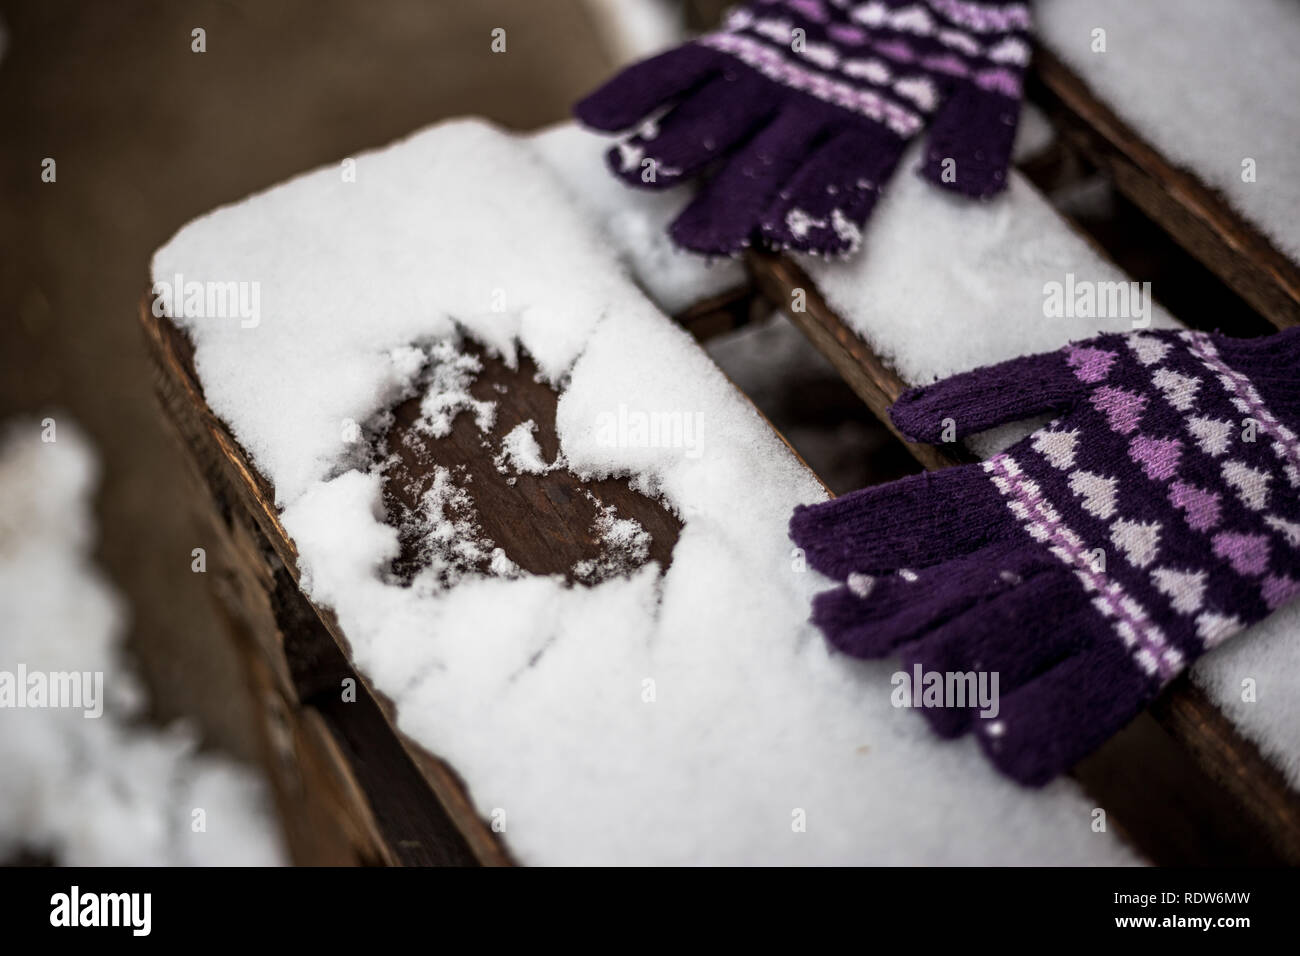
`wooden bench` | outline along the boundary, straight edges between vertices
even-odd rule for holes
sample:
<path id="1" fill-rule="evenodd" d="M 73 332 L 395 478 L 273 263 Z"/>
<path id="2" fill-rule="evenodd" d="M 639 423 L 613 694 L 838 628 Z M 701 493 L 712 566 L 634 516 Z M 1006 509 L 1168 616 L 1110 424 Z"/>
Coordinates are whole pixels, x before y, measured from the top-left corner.
<path id="1" fill-rule="evenodd" d="M 347 661 L 347 641 L 331 612 L 316 607 L 299 591 L 296 549 L 278 519 L 272 491 L 225 425 L 208 409 L 193 362 L 193 345 L 168 319 L 155 316 L 146 295 L 139 314 L 163 416 L 186 453 L 197 512 L 210 533 L 213 586 L 262 712 L 263 751 L 295 862 L 311 865 L 511 865 L 509 851 L 473 811 L 455 772 L 397 729 L 393 705 Z M 651 557 L 668 567 L 681 523 L 661 506 L 617 480 L 580 481 L 568 472 L 519 476 L 515 484 L 503 482 L 468 415 L 457 417 L 451 435 L 423 457 L 404 450 L 406 467 L 391 476 L 392 508 L 419 509 L 417 489 L 431 462 L 464 466 L 474 476 L 487 532 L 529 573 L 569 575 L 576 562 L 599 554 L 601 543 L 590 534 L 596 509 L 588 490 L 652 533 Z M 515 370 L 479 350 L 484 367 L 473 388 L 478 398 L 500 400 L 502 433 L 523 421 L 537 422 L 539 445 L 551 460 L 559 452 L 555 426 L 556 392 L 536 379 L 536 367 L 525 358 Z M 702 340 L 749 323 L 756 302 L 748 286 L 705 299 L 674 318 Z M 401 404 L 387 440 L 400 449 L 416 415 L 417 400 Z M 355 682 L 356 702 L 341 702 L 339 689 L 343 681 Z"/>
<path id="2" fill-rule="evenodd" d="M 348 664 L 345 640 L 330 612 L 313 607 L 299 590 L 296 550 L 280 523 L 272 491 L 237 442 L 207 406 L 193 364 L 193 346 L 167 319 L 154 317 L 149 295 L 141 303 L 140 319 L 155 372 L 155 390 L 166 421 L 175 432 L 191 466 L 197 510 L 212 533 L 210 571 L 232 635 L 246 664 L 256 700 L 261 701 L 264 756 L 294 862 L 309 865 L 422 865 L 507 864 L 509 855 L 471 810 L 455 773 L 395 729 L 393 708 Z M 356 682 L 356 702 L 342 704 L 339 689 L 345 679 Z"/>
<path id="3" fill-rule="evenodd" d="M 295 855 L 302 862 L 511 864 L 516 855 L 456 771 L 412 737 L 392 701 L 352 666 L 354 648 L 335 614 L 304 596 L 300 553 L 283 525 L 273 489 L 224 421 L 210 408 L 189 338 L 170 320 L 154 316 L 147 299 L 140 312 L 164 409 L 195 463 L 197 498 L 209 512 L 216 550 L 208 562 L 265 709 L 266 751 Z M 783 730 L 799 726 L 799 740 L 769 741 L 772 753 L 808 755 L 817 737 L 866 738 L 832 762 L 850 775 L 837 785 L 840 806 L 896 822 L 847 831 L 863 840 L 856 862 L 965 859 L 990 835 L 1006 831 L 991 858 L 1119 862 L 1127 858 L 1114 837 L 1129 830 L 1122 799 L 1085 801 L 1067 784 L 1042 792 L 1022 790 L 995 776 L 970 741 L 939 744 L 913 715 L 891 710 L 887 694 L 872 693 L 868 710 L 883 711 L 893 729 L 841 719 L 813 724 L 797 701 L 813 702 L 806 694 L 785 694 L 774 715 Z M 385 427 L 386 448 L 405 449 L 384 478 L 384 508 L 390 520 L 421 507 L 421 494 L 436 466 L 467 476 L 484 530 L 527 575 L 561 575 L 573 584 L 575 564 L 600 552 L 591 530 L 595 506 L 588 493 L 638 522 L 650 538 L 649 557 L 671 570 L 681 520 L 622 479 L 580 480 L 565 469 L 506 477 L 495 465 L 472 415 L 459 415 L 445 437 L 406 442 L 416 415 L 415 398 L 397 404 Z M 520 422 L 534 421 L 544 460 L 556 454 L 557 392 L 539 380 L 525 354 L 515 368 L 480 350 L 481 367 L 471 394 L 497 402 L 496 438 Z M 888 668 L 829 661 L 836 691 L 853 709 L 869 701 L 845 680 L 874 673 L 888 684 Z M 909 801 L 882 797 L 898 777 L 878 778 L 875 804 L 852 775 L 871 772 L 872 763 L 890 775 L 907 766 Z M 936 776 L 944 766 L 961 775 L 962 801 L 944 799 L 940 818 L 917 817 L 915 796 L 949 792 L 957 777 Z M 751 495 L 757 507 L 775 489 L 751 474 L 752 488 L 737 487 L 731 497 Z M 1109 833 L 1090 833 L 1091 806 L 1110 811 Z M 826 654 L 811 630 L 800 638 L 801 654 Z M 732 307 L 707 303 L 682 315 L 734 314 Z M 746 765 L 762 775 L 771 755 L 746 751 Z M 841 861 L 852 848 L 834 839 L 823 847 Z M 339 687 L 356 680 L 356 702 L 339 699 Z M 692 851 L 703 861 L 717 857 L 706 841 Z M 408 552 L 404 545 L 391 570 L 400 579 Z M 781 536 L 787 504 L 769 516 Z M 726 303 L 745 301 L 745 294 L 725 294 Z M 743 442 L 773 440 L 756 431 Z M 793 620 L 804 617 L 804 597 Z"/>

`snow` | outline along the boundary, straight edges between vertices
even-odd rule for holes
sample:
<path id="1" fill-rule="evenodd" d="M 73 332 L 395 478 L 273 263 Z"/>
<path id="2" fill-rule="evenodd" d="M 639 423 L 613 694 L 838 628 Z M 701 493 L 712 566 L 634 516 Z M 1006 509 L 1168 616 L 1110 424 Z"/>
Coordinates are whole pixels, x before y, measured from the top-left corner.
<path id="1" fill-rule="evenodd" d="M 792 555 L 786 528 L 792 506 L 824 497 L 821 487 L 695 343 L 642 295 L 619 266 L 626 248 L 602 232 L 606 219 L 574 201 L 529 144 L 474 120 L 440 125 L 359 160 L 357 182 L 344 185 L 330 166 L 194 221 L 156 253 L 155 276 L 179 272 L 199 280 L 258 279 L 263 287 L 263 317 L 256 329 L 212 319 L 180 319 L 195 341 L 197 366 L 209 401 L 273 484 L 311 598 L 335 612 L 360 667 L 395 704 L 401 729 L 457 769 L 479 814 L 504 822 L 503 840 L 523 863 L 1121 863 L 1135 858 L 1113 834 L 1091 832 L 1091 804 L 1068 778 L 1035 792 L 997 776 L 972 741 L 939 742 L 920 719 L 890 705 L 890 664 L 834 657 L 808 621 L 810 596 L 828 584 Z M 668 570 L 652 561 L 589 586 L 567 586 L 560 576 L 467 574 L 448 587 L 405 586 L 386 572 L 399 550 L 399 530 L 382 522 L 382 467 L 360 463 L 336 439 L 339 418 L 372 423 L 413 390 L 422 373 L 391 359 L 398 349 L 431 349 L 459 332 L 507 354 L 506 341 L 526 349 L 560 391 L 556 425 L 564 462 L 580 476 L 625 475 L 663 500 L 684 522 Z M 610 441 L 602 423 L 621 409 L 701 417 L 702 441 L 694 448 Z M 610 514 L 610 538 L 637 547 L 639 532 Z M 491 310 L 493 288 L 507 307 Z"/>
<path id="2" fill-rule="evenodd" d="M 602 551 L 598 558 L 579 561 L 572 570 L 576 578 L 585 583 L 593 584 L 613 576 L 629 574 L 647 562 L 652 538 L 637 521 L 618 517 L 616 506 L 600 506 L 598 500 L 588 493 L 599 510 L 592 530 L 602 543 Z"/>
<path id="3" fill-rule="evenodd" d="M 1131 319 L 1048 318 L 1044 313 L 1045 283 L 1066 281 L 1070 273 L 1077 283 L 1114 281 L 1126 278 L 1066 226 L 1050 205 L 1023 176 L 1012 171 L 1007 191 L 995 201 L 981 203 L 946 195 L 915 176 L 898 176 L 877 207 L 860 256 L 845 263 L 828 263 L 806 255 L 799 260 L 829 303 L 907 382 L 916 385 L 1023 354 L 1051 350 L 1068 341 L 1107 331 L 1127 331 L 1135 327 Z M 1152 312 L 1151 327 L 1169 327 L 1174 321 L 1157 305 Z M 904 162 L 913 162 L 920 156 L 915 148 Z"/>
<path id="4" fill-rule="evenodd" d="M 103 710 L 98 718 L 73 708 L 0 708 L 0 862 L 24 853 L 48 855 L 62 865 L 271 865 L 286 861 L 263 781 L 247 768 L 220 757 L 197 752 L 196 736 L 181 724 L 161 731 L 139 722 L 145 696 L 124 656 L 123 637 L 128 613 L 121 598 L 89 559 L 94 531 L 89 501 L 99 467 L 85 440 L 68 420 L 57 420 L 56 442 L 41 442 L 42 427 L 33 420 L 16 420 L 0 431 L 0 631 L 0 673 L 102 672 Z M 206 832 L 194 832 L 193 810 L 204 810 Z"/>
<path id="5" fill-rule="evenodd" d="M 536 437 L 536 423 L 530 420 L 521 423 L 511 430 L 502 440 L 500 453 L 493 461 L 503 473 L 513 470 L 517 472 L 538 475 L 545 473 L 562 463 L 546 464 Z"/>
<path id="6" fill-rule="evenodd" d="M 454 585 L 486 562 L 497 568 L 497 573 L 513 573 L 510 564 L 502 563 L 506 556 L 481 532 L 473 500 L 466 490 L 458 484 L 452 470 L 434 465 L 431 486 L 421 495 L 419 511 L 399 519 L 399 531 L 402 537 L 418 543 L 417 556 L 422 568 L 412 584 L 419 590 L 437 590 Z"/>
<path id="7" fill-rule="evenodd" d="M 1173 163 L 1191 170 L 1204 182 L 1225 194 L 1230 203 L 1290 258 L 1300 260 L 1300 162 L 1293 135 L 1300 122 L 1300 8 L 1293 0 L 1147 0 L 1127 0 L 1041 0 L 1034 9 L 1040 40 L 1078 74 L 1106 104 Z M 1093 52 L 1093 30 L 1105 30 L 1106 53 Z M 1243 181 L 1243 160 L 1255 160 L 1256 182 Z"/>
<path id="8" fill-rule="evenodd" d="M 1126 276 L 1102 258 L 1066 224 L 1024 178 L 1013 171 L 1007 193 L 995 202 L 980 204 L 951 199 L 913 177 L 900 177 L 878 207 L 862 254 L 848 263 L 833 265 L 809 256 L 800 261 L 831 306 L 910 385 L 920 385 L 983 365 L 1053 349 L 1100 332 L 1132 330 L 1133 319 L 1048 318 L 1044 314 L 1044 285 L 1074 275 L 1076 282 L 1128 281 Z M 1199 660 L 1191 674 L 1240 731 L 1283 770 L 1294 787 L 1300 784 L 1300 609 L 1293 603 L 1256 627 Z M 985 456 L 1025 436 L 1040 420 L 997 429 L 968 442 L 973 450 Z M 1157 303 L 1151 310 L 1150 327 L 1170 327 L 1178 325 Z M 1257 702 L 1243 701 L 1242 681 L 1250 677 L 1257 682 Z"/>
<path id="9" fill-rule="evenodd" d="M 692 186 L 684 185 L 657 191 L 633 189 L 615 177 L 605 165 L 604 153 L 616 139 L 589 131 L 571 123 L 562 123 L 533 135 L 533 144 L 589 218 L 597 222 L 650 298 L 672 315 L 703 299 L 746 285 L 744 266 L 737 259 L 708 260 L 677 248 L 667 235 L 668 226 L 692 199 Z"/>
<path id="10" fill-rule="evenodd" d="M 436 341 L 428 350 L 428 364 L 429 370 L 427 391 L 421 401 L 420 430 L 435 438 L 445 437 L 451 430 L 451 423 L 460 411 L 472 411 L 480 431 L 488 431 L 495 419 L 495 403 L 473 399 L 468 390 L 476 375 L 482 371 L 481 362 L 476 356 L 458 351 L 453 340 Z M 411 367 L 418 370 L 424 363 L 424 354 L 417 349 L 411 349 L 418 357 L 411 362 Z"/>
<path id="11" fill-rule="evenodd" d="M 1013 162 L 1022 163 L 1047 150 L 1056 138 L 1056 132 L 1046 115 L 1033 103 L 1023 102 L 1013 150 Z"/>

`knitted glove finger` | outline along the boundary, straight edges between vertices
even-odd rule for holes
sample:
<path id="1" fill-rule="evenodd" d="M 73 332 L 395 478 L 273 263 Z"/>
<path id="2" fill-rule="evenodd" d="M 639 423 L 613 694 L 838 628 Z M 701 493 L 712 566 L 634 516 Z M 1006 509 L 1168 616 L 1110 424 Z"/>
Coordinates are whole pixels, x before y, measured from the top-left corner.
<path id="1" fill-rule="evenodd" d="M 892 173 L 904 147 L 939 110 L 930 149 L 936 183 L 975 196 L 988 196 L 1004 186 L 1028 49 L 1029 14 L 1022 2 L 955 0 L 753 0 L 730 14 L 724 27 L 676 50 L 630 68 L 578 105 L 577 114 L 586 124 L 607 130 L 624 130 L 675 103 L 680 111 L 699 95 L 707 100 L 683 113 L 670 142 L 656 143 L 656 136 L 635 136 L 623 144 L 611 165 L 627 181 L 652 188 L 671 185 L 742 147 L 743 131 L 756 111 L 817 113 L 827 123 L 820 139 L 837 142 L 839 134 L 856 133 L 860 138 L 841 143 L 792 182 L 793 167 L 782 175 L 747 164 L 725 167 L 719 189 L 675 225 L 672 235 L 681 246 L 706 254 L 734 254 L 752 243 L 834 255 L 851 253 L 883 183 Z M 632 164 L 649 158 L 666 170 L 650 182 L 636 174 Z M 727 89 L 708 82 L 718 73 L 750 78 Z M 712 227 L 706 216 L 724 217 Z M 806 129 L 806 145 L 817 145 Z"/>
<path id="2" fill-rule="evenodd" d="M 911 389 L 903 393 L 888 412 L 896 426 L 909 440 L 932 443 L 951 441 L 1013 421 L 1045 414 L 1066 412 L 1089 391 L 1089 382 L 1098 380 L 1113 360 L 1113 352 L 1103 346 L 1115 347 L 1116 336 L 1103 336 L 1073 344 L 1056 351 L 1017 358 L 955 375 L 928 386 Z"/>
<path id="3" fill-rule="evenodd" d="M 755 224 L 780 190 L 805 161 L 827 129 L 827 118 L 825 109 L 799 109 L 787 107 L 723 164 L 719 171 L 703 185 L 700 192 L 670 226 L 670 236 L 682 247 L 708 255 L 734 255 L 750 244 Z"/>
<path id="4" fill-rule="evenodd" d="M 813 621 L 837 650 L 857 657 L 877 657 L 930 632 L 946 622 L 1013 589 L 1022 589 L 1026 579 L 1055 569 L 1044 555 L 1019 540 L 996 542 L 970 554 L 920 570 L 903 569 L 892 574 L 880 576 L 858 573 L 850 574 L 846 585 L 818 594 L 813 601 Z"/>
<path id="5" fill-rule="evenodd" d="M 904 672 L 945 675 L 961 675 L 996 682 L 994 708 L 983 718 L 996 719 L 998 700 L 1045 673 L 1086 645 L 1096 612 L 1073 576 L 1059 568 L 1042 569 L 983 601 L 973 603 L 966 611 L 944 622 L 900 650 Z M 924 708 L 921 712 L 938 735 L 955 738 L 975 725 L 982 709 L 969 695 L 964 702 L 944 699 L 941 706 Z"/>
<path id="6" fill-rule="evenodd" d="M 791 247 L 828 256 L 852 254 L 861 243 L 861 228 L 869 216 L 880 193 L 881 186 L 892 174 L 905 147 L 905 142 L 885 128 L 865 127 L 838 134 L 819 149 L 783 188 L 760 219 L 765 245 L 776 248 Z"/>
<path id="7" fill-rule="evenodd" d="M 750 71 L 725 71 L 710 78 L 689 97 L 658 121 L 646 121 L 638 131 L 609 150 L 607 157 L 611 170 L 630 185 L 656 189 L 670 188 L 695 175 L 749 137 L 773 114 L 775 107 L 757 88 L 763 85 L 763 79 Z"/>
<path id="8" fill-rule="evenodd" d="M 1093 641 L 1084 652 L 1074 654 L 1018 689 L 1000 697 L 998 717 L 974 722 L 974 730 L 983 750 L 1001 772 L 1028 786 L 1042 786 L 1095 750 L 1135 717 L 1156 694 L 1146 676 L 1131 665 L 1124 643 L 1109 638 Z"/>
<path id="9" fill-rule="evenodd" d="M 982 82 L 1001 85 L 1000 89 L 990 90 L 970 82 L 962 84 L 946 101 L 932 121 L 928 132 L 925 159 L 919 171 L 923 177 L 938 186 L 975 199 L 988 198 L 1006 188 L 1020 110 L 1021 96 L 1019 75 L 997 67 L 980 72 Z M 1024 64 L 1028 63 L 1028 46 L 1024 45 Z"/>
<path id="10" fill-rule="evenodd" d="M 630 66 L 587 97 L 576 104 L 574 110 L 576 116 L 585 126 L 608 132 L 620 132 L 636 126 L 657 110 L 723 72 L 727 63 L 714 52 L 695 44 L 686 44 Z"/>
<path id="11" fill-rule="evenodd" d="M 809 565 L 824 574 L 845 582 L 851 574 L 888 574 L 901 569 L 921 569 L 963 555 L 1018 532 L 1001 499 L 978 466 L 969 465 L 914 475 L 883 485 L 864 489 L 816 505 L 796 507 L 790 521 L 790 537 L 804 552 Z"/>
<path id="12" fill-rule="evenodd" d="M 904 660 L 937 672 L 996 672 L 1003 695 L 997 718 L 972 724 L 997 766 L 1023 783 L 1040 784 L 1066 769 L 1118 730 L 1197 657 L 1300 594 L 1300 379 L 1300 328 L 1249 342 L 1178 330 L 1105 337 L 1061 350 L 1052 368 L 1029 364 L 1024 375 L 1042 371 L 1054 396 L 1062 394 L 1061 368 L 1078 380 L 1067 411 L 1059 419 L 979 466 L 1015 526 L 1010 536 L 991 519 L 999 539 L 1014 541 L 1058 567 L 969 608 L 903 646 Z M 842 569 L 862 562 L 880 558 L 879 536 L 863 529 L 889 520 L 863 512 L 850 522 L 830 522 L 817 559 Z M 1019 416 L 1007 393 L 1017 379 L 1001 365 L 986 384 L 978 370 L 946 392 L 949 405 L 994 398 L 962 418 L 986 424 Z M 926 714 L 944 734 L 972 725 L 969 714 Z M 929 428 L 937 414 L 920 396 L 907 412 Z M 878 503 L 909 498 L 909 494 L 875 488 Z M 1043 397 L 1027 394 L 1026 406 L 1041 409 Z M 966 500 L 980 500 L 975 487 L 962 487 Z M 878 641 L 860 647 L 877 651 L 888 642 Z M 946 394 L 943 382 L 928 392 Z M 926 530 L 944 532 L 937 520 Z"/>

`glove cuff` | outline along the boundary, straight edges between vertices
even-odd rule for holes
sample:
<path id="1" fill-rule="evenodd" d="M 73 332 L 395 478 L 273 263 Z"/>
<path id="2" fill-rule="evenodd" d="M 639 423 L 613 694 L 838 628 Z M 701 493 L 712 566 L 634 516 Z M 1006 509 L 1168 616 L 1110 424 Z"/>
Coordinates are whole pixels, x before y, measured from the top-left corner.
<path id="1" fill-rule="evenodd" d="M 1265 406 L 1283 420 L 1291 423 L 1300 422 L 1300 326 L 1255 339 L 1235 339 L 1200 333 L 1184 333 L 1190 348 L 1205 354 L 1203 361 L 1216 357 L 1254 386 Z"/>

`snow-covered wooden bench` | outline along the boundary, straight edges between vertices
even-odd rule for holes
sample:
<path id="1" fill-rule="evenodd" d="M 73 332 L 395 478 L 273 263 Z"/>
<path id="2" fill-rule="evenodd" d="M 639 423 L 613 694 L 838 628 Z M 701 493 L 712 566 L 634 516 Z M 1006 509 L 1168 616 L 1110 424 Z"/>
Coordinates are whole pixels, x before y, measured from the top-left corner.
<path id="1" fill-rule="evenodd" d="M 630 281 L 627 233 L 580 206 L 540 159 L 551 148 L 469 122 L 443 125 L 358 160 L 356 183 L 323 169 L 189 224 L 155 256 L 154 281 L 260 283 L 260 316 L 163 317 L 141 310 L 165 408 L 191 450 L 217 514 L 235 610 L 262 662 L 262 689 L 282 712 L 280 788 L 295 806 L 329 823 L 358 860 L 381 862 L 660 863 L 1119 863 L 1137 858 L 1073 780 L 1028 791 L 996 775 L 971 741 L 939 742 L 917 716 L 891 706 L 891 664 L 833 657 L 807 620 L 809 596 L 827 584 L 792 555 L 785 525 L 793 505 L 825 496 L 820 483 L 669 314 L 662 269 L 630 267 L 657 307 Z M 302 764 L 323 763 L 329 799 L 319 802 Z"/>
<path id="2" fill-rule="evenodd" d="M 1048 110 L 1067 139 L 1112 178 L 1116 188 L 1270 321 L 1280 327 L 1300 323 L 1300 164 L 1293 145 L 1300 123 L 1300 64 L 1294 52 L 1300 42 L 1300 6 L 1273 0 L 1189 4 L 1176 0 L 1106 0 L 1085 4 L 1064 0 L 1043 0 L 1034 9 L 1040 37 L 1031 72 L 1031 94 Z"/>
<path id="3" fill-rule="evenodd" d="M 1023 175 L 1013 174 L 1008 194 L 992 205 L 955 204 L 904 170 L 874 215 L 871 230 L 860 256 L 847 264 L 753 253 L 748 260 L 761 292 L 782 308 L 887 426 L 892 426 L 885 411 L 903 389 L 984 364 L 1051 349 L 1098 332 L 1178 324 L 1157 304 L 1145 299 L 1146 314 L 1070 318 L 1046 315 L 1046 283 L 1098 284 L 1131 281 L 1064 221 Z M 1167 691 L 1153 711 L 1160 723 L 1265 831 L 1283 859 L 1300 860 L 1300 620 L 1300 609 L 1291 605 L 1238 641 L 1208 656 Z M 999 429 L 959 446 L 908 445 L 923 466 L 936 469 L 987 454 L 1028 432 L 1028 425 Z M 1242 680 L 1250 677 L 1259 693 L 1243 701 Z M 1135 303 L 1144 294 L 1130 287 Z"/>
<path id="4" fill-rule="evenodd" d="M 209 533 L 202 543 L 205 565 L 246 668 L 255 701 L 259 704 L 264 764 L 273 783 L 282 822 L 294 861 L 301 865 L 455 865 L 504 856 L 466 813 L 453 776 L 443 764 L 417 748 L 406 749 L 393 733 L 391 704 L 370 691 L 349 664 L 332 617 L 313 608 L 298 588 L 296 553 L 278 523 L 272 490 L 233 437 L 204 401 L 190 340 L 167 319 L 153 315 L 151 295 L 141 303 L 140 318 L 155 375 L 155 390 L 166 419 L 188 453 L 199 517 Z M 340 687 L 353 688 L 345 700 Z"/>

